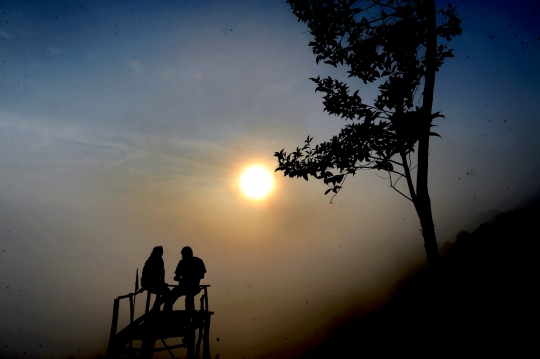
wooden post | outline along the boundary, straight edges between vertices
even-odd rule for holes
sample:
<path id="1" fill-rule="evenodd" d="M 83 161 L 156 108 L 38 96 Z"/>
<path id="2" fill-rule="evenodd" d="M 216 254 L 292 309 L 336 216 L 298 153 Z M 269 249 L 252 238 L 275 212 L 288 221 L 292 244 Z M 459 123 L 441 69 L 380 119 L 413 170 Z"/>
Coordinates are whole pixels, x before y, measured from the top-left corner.
<path id="1" fill-rule="evenodd" d="M 205 310 L 208 311 L 208 299 L 207 288 L 205 285 L 204 289 L 205 305 Z"/>
<path id="2" fill-rule="evenodd" d="M 132 295 L 129 296 L 130 310 L 130 326 L 133 322 L 134 314 L 134 299 Z M 131 339 L 129 342 L 129 346 L 130 350 L 132 349 L 132 345 L 133 341 Z"/>
<path id="3" fill-rule="evenodd" d="M 140 354 L 140 358 L 145 359 L 150 359 L 152 358 L 156 340 L 152 338 L 145 338 L 143 340 Z"/>
<path id="4" fill-rule="evenodd" d="M 203 300 L 201 297 L 201 310 L 198 314 L 199 319 L 198 317 L 197 323 L 198 321 L 198 324 L 200 319 L 200 325 L 198 328 L 198 336 L 196 345 L 195 350 L 195 357 L 198 358 L 200 357 L 200 348 L 204 334 L 204 322 L 205 320 L 203 316 L 203 312 L 202 310 L 203 304 Z"/>
<path id="5" fill-rule="evenodd" d="M 133 323 L 134 315 L 134 300 L 132 295 L 129 296 L 130 308 L 130 324 Z"/>
<path id="6" fill-rule="evenodd" d="M 115 356 L 116 346 L 115 336 L 116 336 L 118 321 L 119 304 L 119 300 L 117 297 L 114 301 L 113 310 L 113 314 L 111 326 L 110 336 L 106 355 L 107 358 L 111 358 Z"/>
<path id="7" fill-rule="evenodd" d="M 205 312 L 204 315 L 205 315 L 204 326 L 203 348 L 203 359 L 211 359 L 210 350 L 210 346 L 209 335 L 210 325 L 211 313 L 209 312 Z"/>

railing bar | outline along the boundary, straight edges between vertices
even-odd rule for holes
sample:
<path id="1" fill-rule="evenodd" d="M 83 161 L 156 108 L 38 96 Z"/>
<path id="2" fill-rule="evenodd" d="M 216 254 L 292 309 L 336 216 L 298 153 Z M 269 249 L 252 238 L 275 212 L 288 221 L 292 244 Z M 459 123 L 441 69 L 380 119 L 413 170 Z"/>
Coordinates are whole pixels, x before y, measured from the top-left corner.
<path id="1" fill-rule="evenodd" d="M 208 311 L 209 307 L 208 308 L 209 304 L 208 306 L 208 300 L 207 287 L 204 287 L 204 291 L 205 303 L 205 310 Z"/>
<path id="2" fill-rule="evenodd" d="M 168 351 L 172 358 L 173 359 L 175 359 L 175 357 L 170 349 L 167 345 L 164 339 L 162 337 L 161 341 L 165 347 Z"/>
<path id="3" fill-rule="evenodd" d="M 144 289 L 140 289 L 138 292 L 130 293 L 129 293 L 125 295 L 118 296 L 117 299 L 123 299 L 138 295 L 144 291 L 145 291 Z M 206 288 L 210 287 L 210 285 L 200 285 L 200 287 L 206 290 Z M 178 287 L 179 285 L 168 284 L 168 287 Z"/>
<path id="4" fill-rule="evenodd" d="M 167 348 L 154 348 L 153 352 L 158 352 L 168 350 L 182 348 L 186 347 L 188 345 L 182 344 L 178 344 L 180 345 L 170 346 Z"/>

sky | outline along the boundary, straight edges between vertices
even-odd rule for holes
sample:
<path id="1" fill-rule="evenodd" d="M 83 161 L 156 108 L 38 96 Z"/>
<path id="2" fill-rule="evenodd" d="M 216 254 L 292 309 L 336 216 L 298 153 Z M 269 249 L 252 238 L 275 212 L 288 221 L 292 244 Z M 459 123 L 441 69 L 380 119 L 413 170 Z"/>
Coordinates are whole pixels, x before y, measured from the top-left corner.
<path id="1" fill-rule="evenodd" d="M 411 203 L 392 190 L 375 172 L 364 172 L 349 180 L 331 205 L 323 182 L 289 179 L 276 172 L 274 189 L 265 200 L 253 201 L 243 195 L 238 183 L 242 170 L 253 163 L 275 169 L 274 151 L 295 149 L 310 134 L 319 143 L 338 133 L 344 122 L 323 112 L 321 97 L 308 77 L 331 76 L 346 80 L 346 69 L 317 65 L 308 43 L 312 37 L 283 1 L 2 1 L 0 10 L 0 357 L 91 358 L 106 351 L 114 298 L 134 290 L 136 268 L 140 271 L 154 246 L 163 245 L 167 282 L 172 283 L 181 248 L 189 244 L 206 265 L 212 318 L 211 349 L 222 358 L 255 358 L 310 339 L 338 314 L 348 310 L 361 310 L 380 303 L 409 267 L 426 262 L 417 216 Z M 460 230 L 469 229 L 486 213 L 511 210 L 538 196 L 540 179 L 540 67 L 540 6 L 528 1 L 453 1 L 462 20 L 463 34 L 450 42 L 455 54 L 437 74 L 433 109 L 447 116 L 437 120 L 439 137 L 432 139 L 430 157 L 430 193 L 439 245 L 452 240 Z M 366 99 L 375 97 L 376 88 L 352 81 Z M 127 307 L 123 304 L 122 320 L 125 325 Z"/>

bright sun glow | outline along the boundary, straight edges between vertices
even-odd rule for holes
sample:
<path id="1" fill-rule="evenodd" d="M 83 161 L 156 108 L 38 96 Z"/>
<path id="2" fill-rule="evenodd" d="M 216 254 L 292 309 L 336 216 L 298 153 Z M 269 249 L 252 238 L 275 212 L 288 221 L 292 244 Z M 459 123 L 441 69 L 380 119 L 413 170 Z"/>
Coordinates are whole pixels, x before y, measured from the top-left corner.
<path id="1" fill-rule="evenodd" d="M 245 195 L 251 198 L 256 199 L 260 199 L 268 195 L 272 189 L 273 185 L 273 177 L 271 172 L 265 168 L 261 166 L 251 166 L 244 171 L 241 176 L 240 180 L 240 184 L 241 188 Z"/>

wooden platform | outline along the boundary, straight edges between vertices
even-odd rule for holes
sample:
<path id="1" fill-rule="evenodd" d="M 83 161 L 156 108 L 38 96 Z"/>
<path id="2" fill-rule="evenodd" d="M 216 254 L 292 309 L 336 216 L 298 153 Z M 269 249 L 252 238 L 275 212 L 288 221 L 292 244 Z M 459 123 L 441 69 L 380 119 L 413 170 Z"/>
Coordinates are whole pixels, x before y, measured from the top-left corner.
<path id="1" fill-rule="evenodd" d="M 173 354 L 172 350 L 186 347 L 186 355 L 181 355 L 189 359 L 200 358 L 202 343 L 202 359 L 211 359 L 209 344 L 210 317 L 215 313 L 208 311 L 208 296 L 207 289 L 210 285 L 205 285 L 200 288 L 204 291 L 200 299 L 200 309 L 192 311 L 179 310 L 173 311 L 148 311 L 150 295 L 147 295 L 146 310 L 145 314 L 136 319 L 133 319 L 135 296 L 143 291 L 115 298 L 114 303 L 110 337 L 106 357 L 110 359 L 135 357 L 142 358 L 151 358 L 153 353 L 167 350 L 173 359 L 180 356 Z M 121 299 L 129 299 L 130 307 L 130 323 L 117 333 L 119 305 Z M 166 339 L 181 338 L 183 343 L 171 346 L 166 344 Z M 142 348 L 133 347 L 133 341 L 142 341 Z M 163 347 L 155 348 L 156 341 L 161 341 Z"/>

